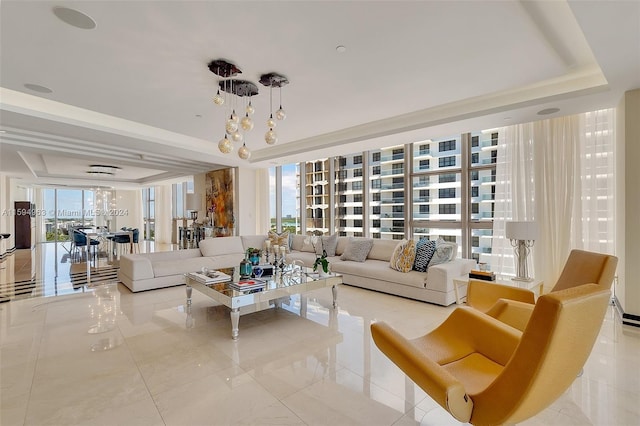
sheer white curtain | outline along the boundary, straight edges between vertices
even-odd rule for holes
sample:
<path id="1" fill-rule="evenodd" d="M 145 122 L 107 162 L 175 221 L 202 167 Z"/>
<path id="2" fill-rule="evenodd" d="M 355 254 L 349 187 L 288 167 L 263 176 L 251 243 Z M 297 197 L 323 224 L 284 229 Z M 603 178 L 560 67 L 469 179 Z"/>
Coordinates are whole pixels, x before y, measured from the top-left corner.
<path id="1" fill-rule="evenodd" d="M 528 125 L 518 125 L 500 129 L 496 163 L 495 204 L 492 249 L 490 265 L 492 270 L 504 274 L 515 275 L 515 267 L 514 252 L 510 242 L 505 236 L 505 222 L 515 220 L 535 220 L 535 191 L 533 167 L 534 148 L 533 143 L 533 128 Z M 535 276 L 535 270 L 530 269 L 531 273 Z"/>
<path id="2" fill-rule="evenodd" d="M 154 219 L 155 227 L 155 233 L 154 240 L 156 243 L 171 244 L 172 240 L 172 221 L 173 217 L 172 208 L 172 184 L 156 185 L 154 189 L 155 199 L 155 215 Z"/>
<path id="3" fill-rule="evenodd" d="M 574 208 L 578 213 L 574 222 L 571 237 L 571 248 L 580 248 L 604 253 L 615 254 L 614 238 L 615 234 L 615 149 L 615 109 L 606 109 L 580 115 L 580 123 L 583 130 L 581 134 L 581 157 L 579 186 L 581 197 L 575 199 L 576 203 Z"/>
<path id="4" fill-rule="evenodd" d="M 508 127 L 501 130 L 496 168 L 496 197 L 491 265 L 494 271 L 511 274 L 514 268 L 513 251 L 509 241 L 504 236 L 505 221 L 516 220 L 536 220 L 541 232 L 532 251 L 533 276 L 543 279 L 549 288 L 555 283 L 571 249 L 579 248 L 610 253 L 613 249 L 614 186 L 613 165 L 614 128 L 613 109 L 552 119 Z"/>

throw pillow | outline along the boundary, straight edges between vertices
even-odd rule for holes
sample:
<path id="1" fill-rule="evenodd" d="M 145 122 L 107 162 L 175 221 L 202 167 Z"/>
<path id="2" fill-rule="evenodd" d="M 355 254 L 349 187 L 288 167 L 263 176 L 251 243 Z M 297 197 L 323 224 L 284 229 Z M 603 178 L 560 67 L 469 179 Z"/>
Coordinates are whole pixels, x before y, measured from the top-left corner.
<path id="1" fill-rule="evenodd" d="M 455 243 L 447 242 L 440 238 L 436 243 L 436 249 L 434 255 L 429 263 L 428 267 L 449 262 L 456 258 L 457 252 L 457 244 Z"/>
<path id="2" fill-rule="evenodd" d="M 364 262 L 366 259 L 373 245 L 373 239 L 361 238 L 355 238 L 350 240 L 346 247 L 344 252 L 341 256 L 341 260 L 349 260 L 359 262 Z"/>
<path id="3" fill-rule="evenodd" d="M 403 240 L 395 248 L 390 261 L 390 267 L 395 270 L 405 273 L 410 271 L 412 268 L 415 260 L 416 252 L 416 245 L 414 240 Z"/>
<path id="4" fill-rule="evenodd" d="M 329 236 L 321 236 L 319 243 L 316 246 L 316 255 L 322 255 L 323 250 L 326 251 L 328 257 L 335 256 L 336 249 L 338 240 L 338 234 L 334 234 Z"/>
<path id="5" fill-rule="evenodd" d="M 275 245 L 282 246 L 286 247 L 286 251 L 289 252 L 290 251 L 289 240 L 289 232 L 285 231 L 279 234 L 274 231 L 268 231 L 268 238 L 271 243 L 271 248 Z"/>
<path id="6" fill-rule="evenodd" d="M 436 241 L 429 240 L 428 238 L 421 238 L 416 244 L 416 250 L 415 261 L 413 267 L 414 270 L 421 272 L 426 272 L 428 266 L 436 250 Z"/>

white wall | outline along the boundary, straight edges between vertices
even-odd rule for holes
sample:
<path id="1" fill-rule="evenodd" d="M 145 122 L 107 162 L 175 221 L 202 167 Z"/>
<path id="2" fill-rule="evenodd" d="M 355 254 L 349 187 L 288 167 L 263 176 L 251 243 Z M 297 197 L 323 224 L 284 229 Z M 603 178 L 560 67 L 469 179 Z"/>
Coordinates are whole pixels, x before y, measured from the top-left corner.
<path id="1" fill-rule="evenodd" d="M 624 301 L 622 305 L 625 314 L 640 316 L 640 221 L 638 217 L 640 210 L 640 190 L 638 186 L 640 182 L 640 137 L 640 89 L 636 89 L 625 94 L 624 123 L 624 173 L 625 184 L 624 195 L 624 255 L 622 281 L 619 285 L 624 286 Z"/>
<path id="2" fill-rule="evenodd" d="M 113 217 L 113 221 L 111 227 L 112 230 L 116 230 L 123 227 L 138 228 L 140 231 L 142 239 L 144 225 L 142 207 L 142 201 L 141 190 L 116 190 L 116 211 L 123 211 L 123 215 L 117 215 Z"/>

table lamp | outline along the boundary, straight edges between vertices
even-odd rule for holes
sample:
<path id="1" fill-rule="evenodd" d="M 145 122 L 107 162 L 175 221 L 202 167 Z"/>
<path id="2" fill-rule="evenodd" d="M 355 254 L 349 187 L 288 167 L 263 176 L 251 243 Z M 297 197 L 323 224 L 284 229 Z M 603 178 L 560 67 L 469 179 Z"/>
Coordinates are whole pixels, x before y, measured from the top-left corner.
<path id="1" fill-rule="evenodd" d="M 191 219 L 195 221 L 198 215 L 198 211 L 201 206 L 201 199 L 200 194 L 194 193 L 186 193 L 186 210 L 190 212 Z"/>
<path id="2" fill-rule="evenodd" d="M 529 276 L 528 267 L 528 258 L 530 250 L 538 236 L 538 227 L 536 222 L 530 221 L 512 221 L 506 222 L 505 233 L 506 237 L 510 239 L 511 244 L 514 248 L 516 264 L 516 277 L 512 278 L 513 280 L 530 282 L 534 279 Z"/>

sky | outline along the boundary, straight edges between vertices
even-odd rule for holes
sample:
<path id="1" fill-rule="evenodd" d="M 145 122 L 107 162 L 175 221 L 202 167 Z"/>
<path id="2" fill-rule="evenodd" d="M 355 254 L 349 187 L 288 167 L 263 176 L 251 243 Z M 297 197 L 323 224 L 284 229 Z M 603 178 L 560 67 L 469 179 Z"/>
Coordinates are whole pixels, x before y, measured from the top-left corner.
<path id="1" fill-rule="evenodd" d="M 282 165 L 282 214 L 285 218 L 288 214 L 292 217 L 296 217 L 296 197 L 297 189 L 296 164 Z M 276 216 L 275 193 L 275 168 L 270 168 L 270 192 L 271 196 L 270 205 L 270 214 L 272 218 Z"/>

